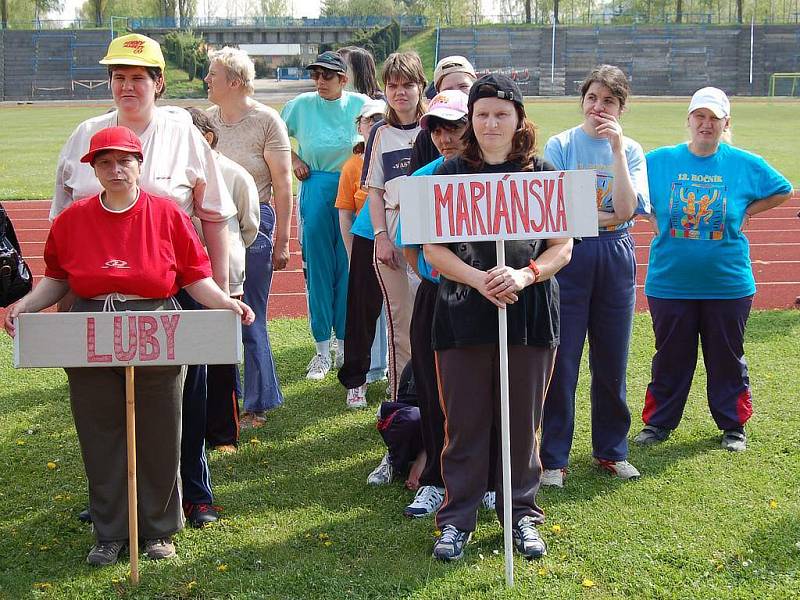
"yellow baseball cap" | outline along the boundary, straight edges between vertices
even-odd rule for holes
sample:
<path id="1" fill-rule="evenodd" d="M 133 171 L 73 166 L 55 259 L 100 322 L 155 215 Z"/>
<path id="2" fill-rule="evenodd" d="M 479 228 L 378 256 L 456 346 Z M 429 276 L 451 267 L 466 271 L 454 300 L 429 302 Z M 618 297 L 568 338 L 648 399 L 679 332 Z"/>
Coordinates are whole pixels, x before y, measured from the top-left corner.
<path id="1" fill-rule="evenodd" d="M 98 62 L 102 65 L 127 65 L 149 67 L 157 67 L 165 71 L 165 61 L 159 43 L 153 39 L 140 34 L 129 34 L 114 39 L 109 45 L 106 56 Z"/>

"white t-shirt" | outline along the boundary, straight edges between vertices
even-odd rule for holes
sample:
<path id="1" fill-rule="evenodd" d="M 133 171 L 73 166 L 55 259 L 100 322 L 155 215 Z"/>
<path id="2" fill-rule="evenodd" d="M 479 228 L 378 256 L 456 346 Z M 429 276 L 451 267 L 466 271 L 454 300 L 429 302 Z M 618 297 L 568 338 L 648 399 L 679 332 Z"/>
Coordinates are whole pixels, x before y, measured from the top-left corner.
<path id="1" fill-rule="evenodd" d="M 212 151 L 192 122 L 178 115 L 171 107 L 156 107 L 151 123 L 139 137 L 142 143 L 144 160 L 138 185 L 151 195 L 173 199 L 189 216 L 195 216 L 202 220 L 214 222 L 223 221 L 236 215 L 236 209 L 227 190 Z M 77 127 L 61 150 L 56 173 L 56 182 L 50 213 L 51 221 L 75 200 L 98 194 L 102 189 L 89 163 L 81 163 L 80 158 L 88 151 L 92 135 L 104 128 L 117 125 L 117 110 L 86 120 Z M 199 185 L 206 187 L 204 193 L 195 195 L 194 188 Z"/>
<path id="2" fill-rule="evenodd" d="M 215 152 L 215 156 L 227 188 L 237 209 L 237 215 L 226 220 L 229 243 L 229 289 L 232 296 L 243 295 L 243 285 L 245 278 L 245 269 L 246 247 L 250 246 L 258 235 L 260 222 L 260 206 L 258 192 L 254 179 L 243 167 L 225 156 Z M 205 243 L 200 220 L 193 216 L 192 220 L 201 240 Z"/>

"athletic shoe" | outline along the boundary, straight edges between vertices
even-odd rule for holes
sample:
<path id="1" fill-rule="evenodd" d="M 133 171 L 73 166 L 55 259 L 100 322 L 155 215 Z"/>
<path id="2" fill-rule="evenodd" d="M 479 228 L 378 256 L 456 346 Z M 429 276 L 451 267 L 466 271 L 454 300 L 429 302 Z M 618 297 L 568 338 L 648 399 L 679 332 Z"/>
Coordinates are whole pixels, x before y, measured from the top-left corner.
<path id="1" fill-rule="evenodd" d="M 120 553 L 126 546 L 126 542 L 122 541 L 116 541 L 102 542 L 98 541 L 92 548 L 87 556 L 86 560 L 88 564 L 96 566 L 108 566 L 116 563 Z"/>
<path id="2" fill-rule="evenodd" d="M 593 460 L 594 464 L 600 469 L 608 472 L 614 476 L 624 480 L 636 479 L 640 477 L 640 472 L 631 464 L 627 461 L 617 461 L 595 458 Z"/>
<path id="3" fill-rule="evenodd" d="M 489 510 L 495 510 L 496 506 L 496 491 L 487 491 L 484 495 L 482 499 L 482 503 L 483 507 Z"/>
<path id="4" fill-rule="evenodd" d="M 527 559 L 539 558 L 546 554 L 546 545 L 539 533 L 534 518 L 529 515 L 520 519 L 516 526 L 512 527 L 512 537 L 515 548 Z"/>
<path id="5" fill-rule="evenodd" d="M 307 366 L 307 373 L 306 377 L 307 379 L 316 381 L 324 379 L 331 368 L 331 363 L 330 356 L 326 356 L 321 354 L 316 354 L 311 360 Z"/>
<path id="6" fill-rule="evenodd" d="M 368 485 L 385 485 L 391 482 L 394 474 L 392 465 L 389 462 L 389 454 L 385 454 L 380 463 L 369 475 L 367 481 Z"/>
<path id="7" fill-rule="evenodd" d="M 346 401 L 348 409 L 361 409 L 367 407 L 366 393 L 367 389 L 366 383 L 360 386 L 355 388 L 351 388 L 347 390 L 347 397 Z"/>
<path id="8" fill-rule="evenodd" d="M 345 357 L 344 356 L 344 346 L 340 347 L 337 343 L 335 350 L 335 359 L 334 363 L 336 369 L 339 369 L 343 366 Z"/>
<path id="9" fill-rule="evenodd" d="M 239 425 L 240 430 L 252 428 L 256 429 L 262 427 L 266 424 L 266 413 L 261 411 L 257 412 L 244 412 L 240 418 Z"/>
<path id="10" fill-rule="evenodd" d="M 471 536 L 471 532 L 461 531 L 454 526 L 449 524 L 442 527 L 440 536 L 437 540 L 433 549 L 433 557 L 439 560 L 446 561 L 458 560 L 462 558 L 464 548 L 469 541 Z"/>
<path id="11" fill-rule="evenodd" d="M 185 501 L 183 506 L 185 517 L 194 528 L 201 528 L 208 524 L 219 520 L 220 515 L 216 507 L 206 503 L 194 504 Z"/>
<path id="12" fill-rule="evenodd" d="M 417 518 L 428 516 L 436 512 L 443 502 L 445 489 L 429 485 L 427 486 L 421 486 L 417 491 L 413 501 L 404 509 L 403 514 L 408 517 Z"/>
<path id="13" fill-rule="evenodd" d="M 746 436 L 743 428 L 739 428 L 735 429 L 724 430 L 721 442 L 722 448 L 731 452 L 741 452 L 746 450 Z"/>
<path id="14" fill-rule="evenodd" d="M 87 508 L 78 513 L 78 520 L 83 523 L 92 523 L 92 518 L 90 513 L 89 508 Z"/>
<path id="15" fill-rule="evenodd" d="M 643 446 L 648 446 L 657 444 L 666 440 L 671 435 L 671 430 L 650 425 L 646 425 L 634 439 L 634 442 Z"/>
<path id="16" fill-rule="evenodd" d="M 564 482 L 566 478 L 566 468 L 562 468 L 560 469 L 544 469 L 541 476 L 540 483 L 543 486 L 551 486 L 560 488 L 564 488 Z"/>
<path id="17" fill-rule="evenodd" d="M 168 559 L 176 557 L 176 551 L 171 537 L 164 538 L 145 540 L 145 553 L 148 558 L 152 560 Z"/>

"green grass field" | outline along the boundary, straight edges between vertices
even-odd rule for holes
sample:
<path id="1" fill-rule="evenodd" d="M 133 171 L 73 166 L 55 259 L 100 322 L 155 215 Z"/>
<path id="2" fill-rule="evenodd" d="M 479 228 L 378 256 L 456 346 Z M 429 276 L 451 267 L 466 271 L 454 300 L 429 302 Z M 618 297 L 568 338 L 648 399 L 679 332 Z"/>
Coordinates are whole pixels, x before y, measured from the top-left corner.
<path id="1" fill-rule="evenodd" d="M 460 564 L 443 565 L 429 558 L 435 530 L 432 520 L 407 520 L 400 513 L 412 496 L 399 482 L 382 488 L 368 488 L 364 479 L 384 452 L 373 419 L 384 385 L 371 385 L 369 410 L 352 413 L 344 408 L 344 393 L 333 375 L 318 385 L 304 380 L 304 366 L 312 350 L 305 319 L 270 322 L 279 373 L 287 404 L 269 415 L 268 424 L 256 433 L 245 432 L 238 454 L 210 457 L 217 502 L 225 507 L 224 520 L 204 530 L 186 530 L 176 537 L 179 559 L 159 563 L 143 562 L 139 589 L 129 587 L 127 557 L 118 566 L 97 570 L 83 563 L 93 536 L 75 517 L 87 502 L 81 459 L 70 416 L 65 378 L 61 370 L 11 370 L 11 342 L 3 335 L 0 348 L 0 598 L 275 599 L 619 599 L 787 599 L 800 597 L 800 432 L 800 368 L 800 319 L 797 312 L 756 312 L 750 319 L 747 341 L 756 414 L 748 427 L 749 449 L 735 456 L 722 450 L 705 402 L 705 374 L 700 366 L 682 425 L 664 445 L 647 450 L 632 448 L 631 460 L 644 474 L 638 482 L 622 483 L 595 471 L 590 465 L 586 368 L 580 381 L 577 431 L 567 488 L 541 491 L 539 501 L 548 515 L 543 531 L 550 554 L 535 564 L 516 559 L 517 588 L 503 590 L 502 531 L 492 515 L 482 511 L 477 534 Z M 628 382 L 635 432 L 638 428 L 653 342 L 648 316 L 636 315 Z"/>
<path id="2" fill-rule="evenodd" d="M 55 169 L 60 148 L 76 125 L 87 118 L 101 114 L 111 106 L 110 100 L 108 105 L 80 106 L 6 106 L 0 108 L 3 126 L 0 130 L 0 200 L 50 198 L 53 190 Z M 800 130 L 800 102 L 733 101 L 733 121 L 734 143 L 740 147 L 760 154 L 789 178 L 796 187 L 800 187 L 800 164 L 797 160 L 796 132 Z M 646 151 L 664 145 L 679 143 L 686 139 L 685 120 L 686 101 L 634 101 L 622 119 L 626 134 L 640 142 Z M 567 100 L 543 100 L 527 103 L 528 114 L 539 126 L 540 146 L 551 135 L 579 123 L 580 115 L 577 99 Z M 204 105 L 204 100 L 198 100 L 197 105 Z"/>

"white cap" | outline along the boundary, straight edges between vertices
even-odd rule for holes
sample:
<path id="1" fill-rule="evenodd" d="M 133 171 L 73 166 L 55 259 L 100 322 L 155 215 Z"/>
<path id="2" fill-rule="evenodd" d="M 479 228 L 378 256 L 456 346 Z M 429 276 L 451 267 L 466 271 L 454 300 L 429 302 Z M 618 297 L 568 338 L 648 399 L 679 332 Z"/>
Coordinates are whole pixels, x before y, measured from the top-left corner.
<path id="1" fill-rule="evenodd" d="M 705 87 L 695 92 L 691 100 L 688 110 L 689 114 L 700 108 L 706 108 L 712 111 L 717 118 L 720 119 L 730 116 L 730 102 L 726 94 L 720 89 L 713 87 Z"/>
<path id="2" fill-rule="evenodd" d="M 367 101 L 362 107 L 358 115 L 358 119 L 370 117 L 377 115 L 381 115 L 385 114 L 387 105 L 384 100 L 377 99 Z"/>

